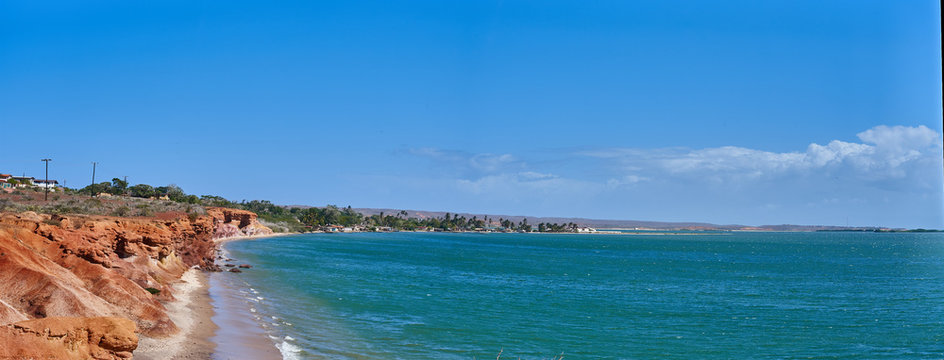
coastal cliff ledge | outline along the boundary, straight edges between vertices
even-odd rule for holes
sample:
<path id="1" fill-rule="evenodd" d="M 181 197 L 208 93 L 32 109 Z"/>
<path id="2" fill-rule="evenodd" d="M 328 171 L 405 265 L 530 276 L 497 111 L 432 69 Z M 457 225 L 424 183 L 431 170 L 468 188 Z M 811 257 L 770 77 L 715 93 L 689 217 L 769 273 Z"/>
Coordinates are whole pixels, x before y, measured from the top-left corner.
<path id="1" fill-rule="evenodd" d="M 169 337 L 179 331 L 162 303 L 174 300 L 172 283 L 191 267 L 212 271 L 220 270 L 214 263 L 217 247 L 214 240 L 222 237 L 268 234 L 272 231 L 259 223 L 253 212 L 219 208 L 209 208 L 206 215 L 160 214 L 156 217 L 131 218 L 83 215 L 52 215 L 29 212 L 16 213 L 0 212 L 0 332 L 2 337 L 0 358 L 19 358 L 19 351 L 25 351 L 51 339 L 62 339 L 47 332 L 43 341 L 30 336 L 23 325 L 35 319 L 48 320 L 43 326 L 68 318 L 68 325 L 81 329 L 83 321 L 99 324 L 106 318 L 122 320 L 131 324 L 131 332 L 155 338 Z M 88 345 L 89 352 L 73 358 L 124 358 L 132 350 L 98 351 L 107 347 Z M 60 358 L 58 350 L 50 350 L 49 354 L 25 352 L 27 358 Z M 127 326 L 114 326 L 101 328 L 127 330 Z M 106 333 L 105 337 L 120 336 Z M 70 344 L 68 349 L 78 349 Z"/>
<path id="2" fill-rule="evenodd" d="M 108 360 L 129 359 L 133 357 L 132 352 L 136 349 L 138 340 L 135 330 L 135 325 L 131 320 L 115 317 L 75 318 L 61 317 L 45 318 L 18 322 L 0 327 L 0 359 L 95 359 Z"/>

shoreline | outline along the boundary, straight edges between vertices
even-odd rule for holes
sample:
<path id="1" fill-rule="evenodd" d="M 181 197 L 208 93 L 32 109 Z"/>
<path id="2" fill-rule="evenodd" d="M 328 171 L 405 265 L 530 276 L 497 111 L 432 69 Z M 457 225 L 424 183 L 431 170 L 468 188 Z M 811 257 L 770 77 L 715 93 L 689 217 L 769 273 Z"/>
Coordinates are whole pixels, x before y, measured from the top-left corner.
<path id="1" fill-rule="evenodd" d="M 245 284 L 237 275 L 221 272 L 210 274 L 209 279 L 209 293 L 213 303 L 211 319 L 217 330 L 206 341 L 214 345 L 214 349 L 211 358 L 221 360 L 236 360 L 247 359 L 270 360 L 283 360 L 283 355 L 276 345 L 273 338 L 261 325 L 255 310 L 247 300 L 245 291 L 241 285 Z"/>
<path id="2" fill-rule="evenodd" d="M 253 359 L 283 359 L 280 351 L 249 314 L 241 309 L 233 309 L 234 289 L 228 289 L 219 281 L 219 277 L 230 275 L 226 271 L 216 272 L 209 272 L 190 268 L 173 285 L 175 300 L 163 304 L 167 310 L 169 316 L 180 329 L 179 333 L 167 338 L 154 338 L 141 335 L 138 347 L 133 353 L 134 359 L 153 360 L 217 359 L 242 358 L 251 353 Z M 213 240 L 218 247 L 230 242 L 293 235 L 298 233 L 276 233 L 272 234 L 238 236 Z M 229 335 L 233 339 L 220 338 L 221 334 Z"/>
<path id="3" fill-rule="evenodd" d="M 217 330 L 217 326 L 211 319 L 214 312 L 209 291 L 209 273 L 194 269 L 188 269 L 173 286 L 176 300 L 164 304 L 169 316 L 179 328 L 180 332 L 168 338 L 155 338 L 144 336 L 140 336 L 138 347 L 133 353 L 134 358 L 147 360 L 170 359 L 210 359 L 217 345 L 209 340 Z"/>
<path id="4" fill-rule="evenodd" d="M 220 245 L 231 242 L 237 241 L 258 239 L 275 237 L 279 237 L 304 234 L 303 233 L 291 232 L 286 233 L 276 233 L 260 235 L 245 235 L 237 236 L 215 239 L 214 242 L 215 244 Z"/>

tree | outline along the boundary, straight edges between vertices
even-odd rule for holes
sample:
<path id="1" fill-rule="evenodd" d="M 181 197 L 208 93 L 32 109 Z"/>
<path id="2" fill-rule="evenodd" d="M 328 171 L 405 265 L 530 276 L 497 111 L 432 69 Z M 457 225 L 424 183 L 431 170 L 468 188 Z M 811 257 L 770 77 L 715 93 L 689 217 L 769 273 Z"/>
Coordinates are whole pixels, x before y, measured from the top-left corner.
<path id="1" fill-rule="evenodd" d="M 89 185 L 79 190 L 79 193 L 85 194 L 93 196 L 103 193 L 112 193 L 111 188 L 112 184 L 108 182 L 101 182 L 101 183 Z"/>
<path id="2" fill-rule="evenodd" d="M 171 200 L 177 202 L 187 202 L 187 198 L 185 193 L 181 187 L 171 184 L 165 187 L 161 187 L 157 189 L 159 194 L 163 196 L 167 196 Z"/>
<path id="3" fill-rule="evenodd" d="M 152 197 L 156 195 L 155 189 L 151 186 L 146 184 L 138 184 L 128 188 L 128 194 L 133 197 L 148 198 Z"/>
<path id="4" fill-rule="evenodd" d="M 200 202 L 202 205 L 209 206 L 222 207 L 239 208 L 239 205 L 219 196 L 209 195 L 201 195 L 200 198 Z"/>
<path id="5" fill-rule="evenodd" d="M 345 226 L 349 226 L 356 225 L 361 223 L 363 219 L 363 215 L 355 211 L 349 206 L 340 212 L 338 219 L 339 224 Z"/>
<path id="6" fill-rule="evenodd" d="M 128 186 L 128 182 L 118 178 L 113 178 L 112 180 L 111 193 L 114 195 L 120 195 L 125 194 Z"/>

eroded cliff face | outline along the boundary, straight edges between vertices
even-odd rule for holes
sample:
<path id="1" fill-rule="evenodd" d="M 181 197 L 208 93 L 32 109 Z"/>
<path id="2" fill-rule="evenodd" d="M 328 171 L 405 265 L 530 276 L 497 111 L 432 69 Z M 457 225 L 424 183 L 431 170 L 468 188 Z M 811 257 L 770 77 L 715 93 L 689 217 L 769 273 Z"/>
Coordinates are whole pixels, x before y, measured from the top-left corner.
<path id="1" fill-rule="evenodd" d="M 0 326 L 0 359 L 93 359 L 112 360 L 132 358 L 132 351 L 136 349 L 138 340 L 133 322 L 127 319 L 114 317 L 97 317 L 95 318 L 47 318 L 23 321 L 8 325 Z"/>
<path id="2" fill-rule="evenodd" d="M 257 223 L 254 213 L 212 209 L 209 216 L 196 217 L 176 216 L 166 220 L 154 218 L 126 218 L 74 215 L 59 216 L 31 213 L 0 213 L 0 324 L 18 324 L 29 319 L 113 317 L 129 319 L 138 333 L 153 337 L 166 337 L 179 331 L 160 302 L 173 300 L 171 283 L 193 266 L 212 271 L 220 270 L 214 263 L 217 248 L 214 239 L 232 233 L 238 235 L 272 233 L 269 229 Z M 4 337 L 7 347 L 0 342 L 0 349 L 15 345 L 8 325 Z M 23 346 L 31 346 L 37 339 L 21 336 L 24 340 Z M 148 288 L 160 290 L 155 296 Z"/>
<path id="3" fill-rule="evenodd" d="M 208 208 L 206 213 L 214 219 L 214 225 L 215 229 L 214 238 L 224 238 L 242 236 L 265 235 L 272 234 L 273 231 L 259 222 L 255 213 L 249 211 L 225 208 Z"/>

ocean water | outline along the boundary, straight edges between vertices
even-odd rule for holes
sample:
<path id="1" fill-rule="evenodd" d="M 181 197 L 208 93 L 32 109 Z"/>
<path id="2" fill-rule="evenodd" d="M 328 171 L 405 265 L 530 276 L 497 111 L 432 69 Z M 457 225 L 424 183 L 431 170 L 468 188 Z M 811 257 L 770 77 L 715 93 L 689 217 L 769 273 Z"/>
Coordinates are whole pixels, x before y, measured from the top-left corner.
<path id="1" fill-rule="evenodd" d="M 944 359 L 944 233 L 743 233 L 707 235 L 444 234 L 438 233 L 364 233 L 356 234 L 312 234 L 227 243 L 229 256 L 255 267 L 243 273 L 226 275 L 238 277 L 255 316 L 288 359 L 495 359 L 500 352 L 506 359 L 547 359 L 563 354 L 565 359 L 720 359 L 807 358 Z"/>

